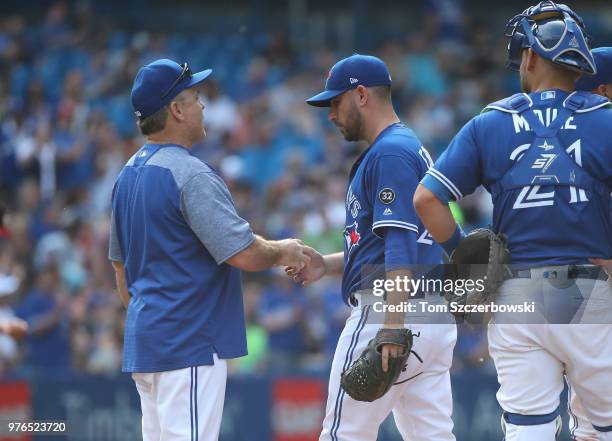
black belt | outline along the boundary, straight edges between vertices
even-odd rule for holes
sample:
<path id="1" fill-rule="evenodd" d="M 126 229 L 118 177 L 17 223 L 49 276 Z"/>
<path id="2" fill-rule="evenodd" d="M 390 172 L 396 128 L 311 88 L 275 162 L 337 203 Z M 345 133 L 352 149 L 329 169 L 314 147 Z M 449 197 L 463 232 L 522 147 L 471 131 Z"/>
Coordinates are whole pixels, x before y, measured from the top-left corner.
<path id="1" fill-rule="evenodd" d="M 575 279 L 585 279 L 606 280 L 606 273 L 601 267 L 595 266 L 568 265 L 566 269 L 564 268 L 546 270 L 542 271 L 541 276 L 543 278 L 554 279 L 558 278 Z M 533 278 L 532 271 L 531 269 L 525 269 L 521 270 L 511 270 L 512 278 L 525 278 L 529 279 Z"/>

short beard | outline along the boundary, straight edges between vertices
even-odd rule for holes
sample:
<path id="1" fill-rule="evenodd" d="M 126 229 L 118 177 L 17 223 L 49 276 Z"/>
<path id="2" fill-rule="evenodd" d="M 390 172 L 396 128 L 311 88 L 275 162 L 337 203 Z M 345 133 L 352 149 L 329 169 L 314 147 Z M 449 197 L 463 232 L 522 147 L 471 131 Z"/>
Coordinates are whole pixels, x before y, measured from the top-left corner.
<path id="1" fill-rule="evenodd" d="M 361 140 L 362 118 L 359 112 L 354 104 L 352 104 L 350 112 L 348 116 L 347 121 L 345 125 L 345 131 L 344 136 L 345 140 L 350 142 L 355 141 Z"/>

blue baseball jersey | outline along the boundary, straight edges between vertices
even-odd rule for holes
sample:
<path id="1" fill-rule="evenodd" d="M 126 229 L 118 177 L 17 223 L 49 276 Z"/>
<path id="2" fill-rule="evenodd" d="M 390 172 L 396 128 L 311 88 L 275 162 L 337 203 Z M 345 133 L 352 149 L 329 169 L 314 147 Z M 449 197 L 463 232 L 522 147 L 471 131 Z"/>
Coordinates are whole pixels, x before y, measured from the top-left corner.
<path id="1" fill-rule="evenodd" d="M 112 212 L 109 259 L 124 262 L 127 285 L 130 297 L 125 325 L 123 370 L 127 372 L 160 372 L 193 366 L 213 364 L 214 352 L 221 358 L 232 358 L 246 355 L 246 339 L 240 271 L 224 262 L 248 246 L 256 239 L 248 223 L 237 215 L 227 187 L 214 170 L 205 163 L 191 155 L 189 149 L 173 144 L 146 144 L 127 163 L 117 180 L 112 195 Z"/>
<path id="2" fill-rule="evenodd" d="M 384 233 L 386 228 L 401 228 L 409 231 L 417 245 L 416 261 L 411 264 L 440 264 L 442 257 L 442 249 L 432 238 L 419 220 L 413 205 L 413 198 L 417 185 L 432 163 L 429 154 L 412 131 L 401 122 L 391 125 L 381 132 L 372 145 L 361 154 L 352 167 L 345 203 L 346 211 L 344 259 L 344 271 L 342 285 L 342 293 L 347 304 L 350 295 L 359 290 L 372 288 L 373 281 L 378 278 L 384 278 L 385 252 Z"/>
<path id="3" fill-rule="evenodd" d="M 591 257 L 612 258 L 612 209 L 610 191 L 612 184 L 612 109 L 609 102 L 601 97 L 587 93 L 567 93 L 560 90 L 549 90 L 528 94 L 520 94 L 490 105 L 463 127 L 421 182 L 443 202 L 460 199 L 482 185 L 491 193 L 493 205 L 493 230 L 507 235 L 513 263 L 519 268 L 548 265 L 587 264 Z M 520 111 L 509 104 L 518 102 L 525 104 Z M 570 104 L 575 101 L 580 103 L 578 107 L 569 112 Z M 540 134 L 535 133 L 534 126 Z"/>

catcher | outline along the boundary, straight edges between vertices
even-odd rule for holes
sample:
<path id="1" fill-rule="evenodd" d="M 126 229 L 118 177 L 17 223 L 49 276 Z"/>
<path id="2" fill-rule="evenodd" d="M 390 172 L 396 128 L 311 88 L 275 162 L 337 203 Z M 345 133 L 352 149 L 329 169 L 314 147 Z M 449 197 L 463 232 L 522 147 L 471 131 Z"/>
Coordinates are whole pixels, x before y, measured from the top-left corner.
<path id="1" fill-rule="evenodd" d="M 444 244 L 459 235 L 447 203 L 473 193 L 481 184 L 491 195 L 493 206 L 493 229 L 506 234 L 512 255 L 512 273 L 496 294 L 496 306 L 528 301 L 535 305 L 535 313 L 494 312 L 488 327 L 489 352 L 495 364 L 500 387 L 496 395 L 503 412 L 502 425 L 507 441 L 555 441 L 560 426 L 561 394 L 566 379 L 573 392 L 569 405 L 571 438 L 577 440 L 612 440 L 612 293 L 603 270 L 594 264 L 606 264 L 612 256 L 612 218 L 610 208 L 612 185 L 612 106 L 607 98 L 590 93 L 575 91 L 575 82 L 580 75 L 590 76 L 596 73 L 593 55 L 589 49 L 584 20 L 566 5 L 542 1 L 510 19 L 507 25 L 507 68 L 518 71 L 522 92 L 488 105 L 483 112 L 466 123 L 429 171 L 416 192 L 414 202 L 420 217 L 436 240 Z M 580 402 L 583 415 L 577 417 L 574 397 Z"/>

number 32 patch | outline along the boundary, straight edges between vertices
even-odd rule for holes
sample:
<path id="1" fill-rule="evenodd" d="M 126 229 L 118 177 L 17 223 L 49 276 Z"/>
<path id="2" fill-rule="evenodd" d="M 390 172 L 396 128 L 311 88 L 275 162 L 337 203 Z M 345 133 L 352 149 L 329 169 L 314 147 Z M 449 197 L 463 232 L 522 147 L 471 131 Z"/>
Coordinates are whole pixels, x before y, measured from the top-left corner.
<path id="1" fill-rule="evenodd" d="M 380 201 L 384 204 L 391 204 L 395 199 L 395 194 L 393 190 L 389 188 L 385 188 L 380 191 L 379 196 Z"/>

